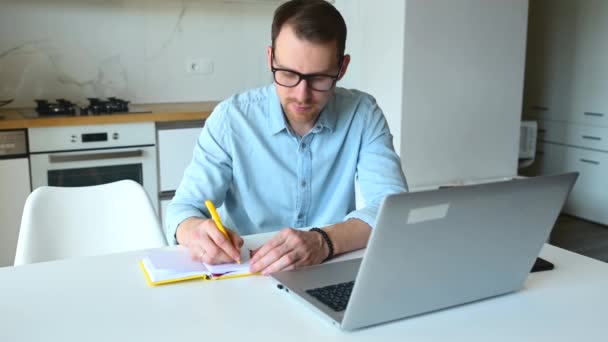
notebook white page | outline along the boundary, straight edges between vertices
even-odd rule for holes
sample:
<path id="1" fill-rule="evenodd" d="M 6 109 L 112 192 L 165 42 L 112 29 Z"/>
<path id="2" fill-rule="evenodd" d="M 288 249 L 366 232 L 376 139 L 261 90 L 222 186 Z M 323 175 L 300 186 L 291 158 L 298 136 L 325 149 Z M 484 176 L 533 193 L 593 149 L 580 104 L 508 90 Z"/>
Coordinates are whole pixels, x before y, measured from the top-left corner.
<path id="1" fill-rule="evenodd" d="M 142 261 L 152 282 L 156 282 L 189 277 L 200 275 L 214 276 L 230 274 L 233 275 L 249 273 L 249 249 L 242 247 L 241 264 L 236 263 L 230 263 L 215 265 L 206 264 L 192 259 L 187 248 L 182 246 L 178 246 L 173 248 L 167 248 L 148 251 L 148 254 Z"/>

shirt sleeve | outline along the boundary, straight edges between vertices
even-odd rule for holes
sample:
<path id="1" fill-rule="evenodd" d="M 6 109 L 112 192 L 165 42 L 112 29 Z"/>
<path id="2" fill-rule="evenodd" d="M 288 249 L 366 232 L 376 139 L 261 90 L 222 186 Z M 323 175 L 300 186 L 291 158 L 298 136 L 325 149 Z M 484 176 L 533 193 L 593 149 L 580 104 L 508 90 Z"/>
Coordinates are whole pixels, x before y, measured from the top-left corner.
<path id="1" fill-rule="evenodd" d="M 228 187 L 232 179 L 232 161 L 228 136 L 227 110 L 228 106 L 223 102 L 216 107 L 206 122 L 194 148 L 192 161 L 186 169 L 174 197 L 166 209 L 166 239 L 171 244 L 177 244 L 175 235 L 178 225 L 186 219 L 192 217 L 208 218 L 210 216 L 204 204 L 204 200 L 211 199 L 218 208 L 224 201 Z"/>
<path id="2" fill-rule="evenodd" d="M 348 214 L 344 220 L 355 218 L 364 221 L 374 229 L 379 208 L 382 201 L 387 195 L 399 193 L 408 191 L 407 183 L 401 166 L 400 159 L 393 148 L 393 138 L 385 118 L 381 110 L 374 99 L 370 97 L 369 111 L 365 115 L 366 119 L 362 129 L 362 139 L 357 166 L 357 179 L 361 193 L 365 201 L 365 206 Z"/>

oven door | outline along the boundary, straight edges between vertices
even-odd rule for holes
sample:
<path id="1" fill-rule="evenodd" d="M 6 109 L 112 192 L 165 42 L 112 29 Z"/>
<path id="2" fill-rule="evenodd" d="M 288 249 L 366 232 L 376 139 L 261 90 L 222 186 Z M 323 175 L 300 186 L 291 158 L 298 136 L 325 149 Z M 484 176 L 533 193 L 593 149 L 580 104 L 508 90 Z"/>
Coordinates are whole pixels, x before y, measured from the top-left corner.
<path id="1" fill-rule="evenodd" d="M 67 152 L 39 153 L 30 155 L 32 187 L 34 189 L 40 186 L 61 186 L 68 187 L 98 185 L 125 179 L 131 179 L 143 185 L 157 213 L 158 213 L 158 193 L 156 159 L 156 150 L 154 146 L 145 147 L 121 148 Z"/>

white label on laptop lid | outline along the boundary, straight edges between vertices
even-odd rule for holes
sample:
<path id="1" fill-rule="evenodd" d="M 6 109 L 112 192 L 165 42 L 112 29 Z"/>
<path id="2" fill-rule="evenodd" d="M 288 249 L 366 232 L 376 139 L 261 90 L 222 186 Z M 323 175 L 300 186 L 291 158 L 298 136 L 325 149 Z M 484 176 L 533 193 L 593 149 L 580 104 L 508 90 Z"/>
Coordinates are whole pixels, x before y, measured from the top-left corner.
<path id="1" fill-rule="evenodd" d="M 407 220 L 407 224 L 411 224 L 428 221 L 440 219 L 444 218 L 447 214 L 449 206 L 449 202 L 445 204 L 443 204 L 426 207 L 418 208 L 410 210 Z"/>

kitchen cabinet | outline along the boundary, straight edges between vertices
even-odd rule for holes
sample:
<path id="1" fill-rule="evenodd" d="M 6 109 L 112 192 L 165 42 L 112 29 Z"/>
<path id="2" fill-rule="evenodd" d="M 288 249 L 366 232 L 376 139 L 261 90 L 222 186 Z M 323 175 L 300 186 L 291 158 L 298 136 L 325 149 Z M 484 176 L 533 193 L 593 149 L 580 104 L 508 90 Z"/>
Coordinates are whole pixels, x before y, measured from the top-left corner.
<path id="1" fill-rule="evenodd" d="M 543 141 L 562 144 L 596 150 L 608 151 L 608 128 L 568 123 L 549 120 L 540 120 L 538 129 L 539 135 L 539 139 Z"/>
<path id="2" fill-rule="evenodd" d="M 568 0 L 531 0 L 530 3 L 523 110 L 526 117 L 543 120 L 554 120 L 580 124 L 608 127 L 608 88 L 608 49 L 608 23 L 605 19 L 608 15 L 608 2 L 595 0 L 572 1 Z"/>
<path id="3" fill-rule="evenodd" d="M 525 119 L 539 119 L 538 152 L 535 164 L 525 173 L 529 175 L 548 174 L 571 171 L 579 171 L 579 177 L 563 210 L 566 213 L 603 224 L 608 224 L 608 180 L 608 98 L 608 48 L 608 20 L 608 2 L 596 0 L 530 0 L 530 10 L 523 114 Z"/>
<path id="4" fill-rule="evenodd" d="M 565 120 L 570 112 L 566 99 L 572 83 L 573 56 L 571 52 L 575 50 L 575 28 L 569 23 L 575 4 L 570 0 L 529 0 L 528 31 L 523 108 L 525 116 L 532 119 L 544 119 Z"/>
<path id="5" fill-rule="evenodd" d="M 559 144 L 545 142 L 540 144 L 534 168 L 535 174 L 554 174 L 574 171 L 579 172 L 579 176 L 562 211 L 591 221 L 608 224 L 608 210 L 606 210 L 608 202 L 608 177 L 608 152 L 596 151 Z"/>
<path id="6" fill-rule="evenodd" d="M 161 219 L 164 227 L 165 210 L 181 181 L 185 169 L 191 161 L 194 148 L 203 126 L 203 121 L 191 121 L 164 123 L 157 123 L 157 138 L 159 173 L 159 197 L 161 208 Z"/>
<path id="7" fill-rule="evenodd" d="M 13 265 L 14 258 L 17 242 L 24 203 L 31 190 L 29 172 L 29 161 L 25 156 L 24 158 L 6 159 L 0 159 L 0 267 Z"/>
<path id="8" fill-rule="evenodd" d="M 608 2 L 604 0 L 578 0 L 572 2 L 576 7 L 573 16 L 572 26 L 576 28 L 576 43 L 574 53 L 572 94 L 570 98 L 572 111 L 568 121 L 583 124 L 608 127 L 608 63 L 605 63 L 608 59 L 608 21 Z"/>
<path id="9" fill-rule="evenodd" d="M 599 0 L 531 0 L 528 29 L 528 45 L 526 59 L 526 78 L 524 90 L 524 116 L 535 119 L 564 121 L 579 124 L 608 127 L 608 90 L 608 46 L 608 42 L 605 38 L 608 34 L 608 2 Z"/>

